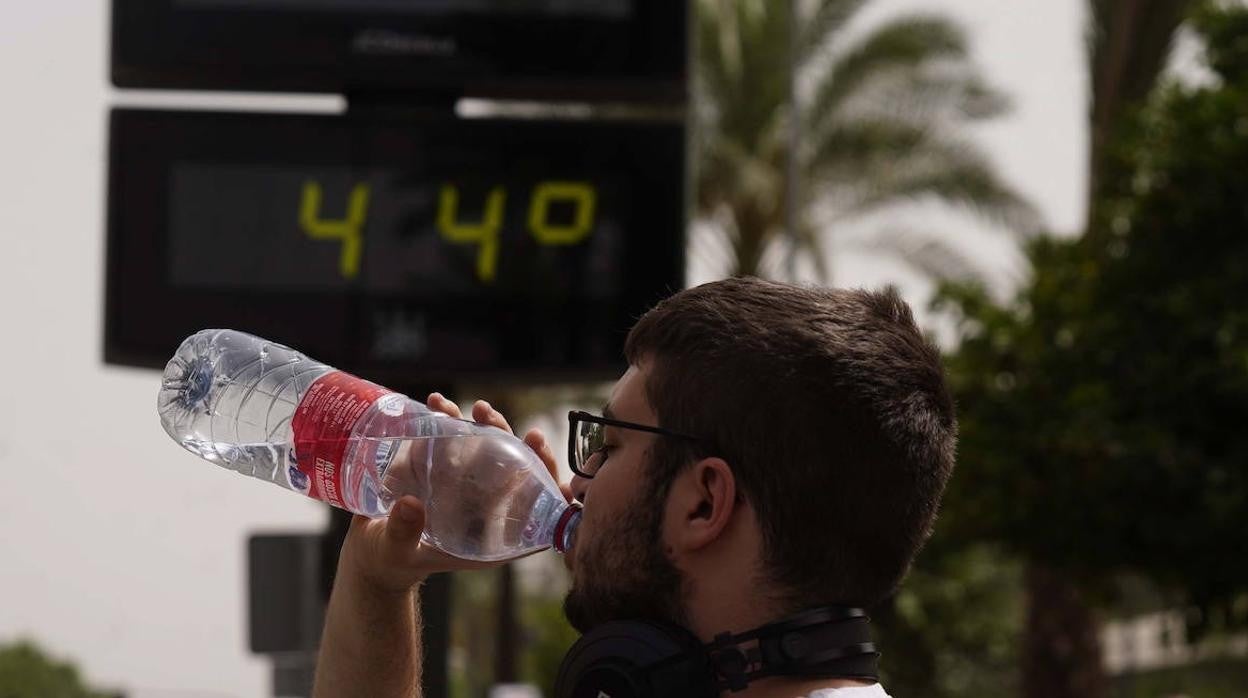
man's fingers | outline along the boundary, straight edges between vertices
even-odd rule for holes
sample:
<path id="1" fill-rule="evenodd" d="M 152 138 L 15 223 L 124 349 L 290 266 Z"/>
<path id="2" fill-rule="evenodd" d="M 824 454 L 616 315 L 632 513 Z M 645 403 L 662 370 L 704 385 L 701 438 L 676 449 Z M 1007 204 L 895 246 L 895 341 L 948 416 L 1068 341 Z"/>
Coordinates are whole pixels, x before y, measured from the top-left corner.
<path id="1" fill-rule="evenodd" d="M 442 412 L 456 419 L 462 419 L 462 412 L 457 404 L 440 394 L 435 392 L 430 395 L 426 403 L 429 408 L 437 411 Z"/>
<path id="2" fill-rule="evenodd" d="M 480 569 L 499 564 L 474 561 L 454 557 L 421 542 L 421 537 L 426 519 L 426 509 L 422 501 L 411 495 L 405 495 L 396 502 L 385 524 L 383 535 L 394 569 L 402 568 L 411 579 L 422 579 L 436 573 L 455 570 Z"/>
<path id="3" fill-rule="evenodd" d="M 483 400 L 478 400 L 472 407 L 473 421 L 484 424 L 496 427 L 508 432 L 512 434 L 512 428 L 500 412 L 496 410 L 487 402 Z"/>
<path id="4" fill-rule="evenodd" d="M 538 429 L 534 428 L 527 432 L 523 440 L 526 444 L 537 453 L 555 481 L 559 482 L 558 464 L 553 450 L 547 442 L 543 433 Z M 564 482 L 558 485 L 566 500 L 570 502 L 573 498 L 570 483 Z"/>
<path id="5" fill-rule="evenodd" d="M 523 439 L 526 444 L 538 454 L 552 476 L 557 481 L 559 476 L 558 469 L 558 465 L 554 453 L 542 432 L 539 429 L 535 428 L 527 432 Z"/>
<path id="6" fill-rule="evenodd" d="M 419 541 L 424 528 L 425 518 L 425 507 L 419 499 L 409 494 L 400 498 L 393 507 L 387 520 L 384 534 L 391 542 L 402 545 L 413 544 Z"/>

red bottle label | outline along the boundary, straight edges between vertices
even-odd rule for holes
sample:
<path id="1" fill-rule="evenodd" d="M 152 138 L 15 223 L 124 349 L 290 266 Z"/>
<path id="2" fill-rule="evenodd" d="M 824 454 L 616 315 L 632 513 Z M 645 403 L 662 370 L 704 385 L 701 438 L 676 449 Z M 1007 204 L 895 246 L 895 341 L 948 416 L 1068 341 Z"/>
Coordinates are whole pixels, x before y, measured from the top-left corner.
<path id="1" fill-rule="evenodd" d="M 311 481 L 308 496 L 344 508 L 342 473 L 343 462 L 350 437 L 359 421 L 379 399 L 393 391 L 341 371 L 333 371 L 320 377 L 311 385 L 299 404 L 291 423 L 297 468 Z"/>

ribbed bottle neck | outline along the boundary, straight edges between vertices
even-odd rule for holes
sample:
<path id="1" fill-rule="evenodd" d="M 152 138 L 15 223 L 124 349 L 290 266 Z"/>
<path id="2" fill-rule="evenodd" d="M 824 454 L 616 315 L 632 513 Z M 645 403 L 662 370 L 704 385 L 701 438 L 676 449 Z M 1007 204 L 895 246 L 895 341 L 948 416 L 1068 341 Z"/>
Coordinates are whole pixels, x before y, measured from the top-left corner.
<path id="1" fill-rule="evenodd" d="M 582 507 L 574 502 L 567 505 L 560 513 L 558 521 L 555 526 L 553 537 L 553 546 L 556 551 L 565 555 L 574 543 L 575 535 L 582 518 Z"/>

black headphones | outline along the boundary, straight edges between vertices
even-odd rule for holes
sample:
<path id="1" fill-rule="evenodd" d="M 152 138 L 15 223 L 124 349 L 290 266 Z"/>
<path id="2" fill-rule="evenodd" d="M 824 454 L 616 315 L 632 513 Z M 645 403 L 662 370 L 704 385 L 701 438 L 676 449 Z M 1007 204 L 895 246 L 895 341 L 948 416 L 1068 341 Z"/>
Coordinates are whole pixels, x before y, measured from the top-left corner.
<path id="1" fill-rule="evenodd" d="M 879 654 L 869 636 L 869 619 L 861 608 L 827 607 L 812 610 L 736 635 L 723 633 L 706 645 L 686 629 L 659 623 L 628 621 L 606 623 L 583 636 L 565 655 L 556 682 L 554 698 L 715 698 L 725 691 L 741 691 L 751 682 L 768 676 L 798 676 L 814 678 L 850 678 L 878 681 L 877 663 Z"/>

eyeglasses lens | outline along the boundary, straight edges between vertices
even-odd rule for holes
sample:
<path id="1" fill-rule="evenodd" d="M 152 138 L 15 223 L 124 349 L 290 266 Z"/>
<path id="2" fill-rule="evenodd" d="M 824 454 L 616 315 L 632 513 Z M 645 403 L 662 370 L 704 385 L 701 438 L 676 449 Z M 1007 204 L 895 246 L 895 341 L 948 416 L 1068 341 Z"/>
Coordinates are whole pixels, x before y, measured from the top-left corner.
<path id="1" fill-rule="evenodd" d="M 600 466 L 603 459 L 602 449 L 604 444 L 603 425 L 593 422 L 583 421 L 578 424 L 577 445 L 577 452 L 578 468 L 583 475 L 592 477 Z"/>

